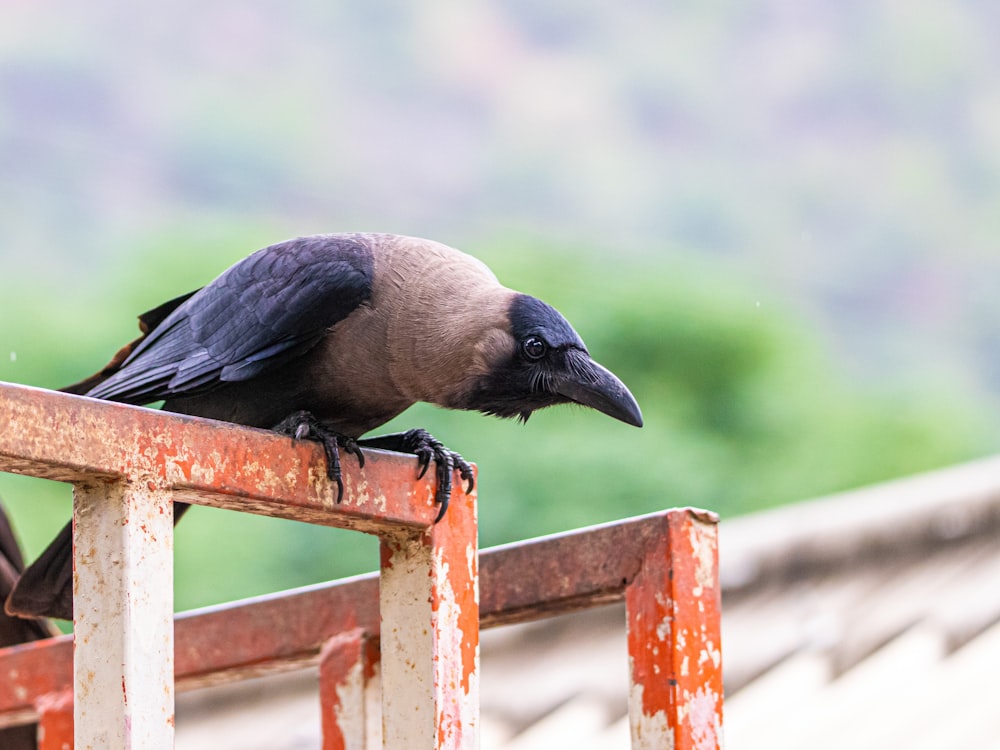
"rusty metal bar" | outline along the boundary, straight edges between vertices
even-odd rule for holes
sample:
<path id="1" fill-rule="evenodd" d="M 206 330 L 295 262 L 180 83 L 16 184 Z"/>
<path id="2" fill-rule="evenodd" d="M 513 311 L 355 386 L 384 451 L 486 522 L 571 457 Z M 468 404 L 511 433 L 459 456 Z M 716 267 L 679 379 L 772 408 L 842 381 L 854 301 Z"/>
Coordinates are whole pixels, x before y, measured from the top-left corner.
<path id="1" fill-rule="evenodd" d="M 336 634 L 358 628 L 374 637 L 380 634 L 378 575 L 374 573 L 178 614 L 175 623 L 177 689 L 184 690 L 314 663 L 324 643 Z M 647 549 L 663 530 L 665 518 L 674 515 L 684 516 L 694 511 L 678 509 L 482 550 L 479 556 L 480 588 L 480 623 L 483 628 L 528 621 L 572 610 L 623 601 L 626 587 L 639 575 Z M 71 688 L 71 638 L 63 637 L 0 650 L 0 672 L 18 675 L 10 681 L 0 680 L 0 727 L 32 719 L 36 715 L 33 705 L 42 696 Z"/>
<path id="2" fill-rule="evenodd" d="M 377 636 L 380 627 L 378 575 L 373 573 L 301 589 L 284 594 L 275 594 L 179 614 L 175 621 L 176 659 L 176 682 L 178 690 L 189 690 L 205 685 L 255 676 L 278 669 L 286 669 L 315 662 L 318 653 L 329 638 L 356 628 Z M 3 686 L 0 682 L 0 712 L 3 705 Z M 219 633 L 226 633 L 226 638 L 220 640 Z"/>
<path id="3" fill-rule="evenodd" d="M 416 481 L 415 458 L 382 451 L 366 451 L 366 465 L 363 474 L 352 459 L 343 460 L 344 500 L 336 504 L 337 493 L 325 476 L 325 461 L 321 447 L 309 441 L 294 441 L 275 433 L 12 384 L 0 385 L 0 470 L 73 483 L 90 483 L 102 479 L 155 477 L 163 488 L 173 490 L 175 500 L 358 530 L 379 535 L 390 528 L 425 528 L 431 526 L 437 513 L 432 475 Z"/>
<path id="4" fill-rule="evenodd" d="M 625 587 L 642 568 L 646 548 L 662 533 L 663 518 L 670 513 L 686 513 L 685 509 L 661 512 L 500 546 L 484 550 L 480 558 L 482 626 L 487 627 L 516 622 L 522 622 L 623 600 Z"/>
<path id="5" fill-rule="evenodd" d="M 0 681 L 0 727 L 14 726 L 35 721 L 39 718 L 39 704 L 51 696 L 72 692 L 73 674 L 72 636 L 64 636 L 0 649 L 0 673 L 6 677 Z"/>
<path id="6" fill-rule="evenodd" d="M 643 550 L 642 566 L 626 588 L 627 628 L 631 675 L 629 705 L 632 745 L 636 748 L 670 748 L 674 750 L 717 750 L 722 747 L 722 713 L 723 693 L 720 620 L 721 594 L 718 582 L 717 516 L 702 512 L 689 511 L 668 513 L 662 518 L 661 531 Z"/>

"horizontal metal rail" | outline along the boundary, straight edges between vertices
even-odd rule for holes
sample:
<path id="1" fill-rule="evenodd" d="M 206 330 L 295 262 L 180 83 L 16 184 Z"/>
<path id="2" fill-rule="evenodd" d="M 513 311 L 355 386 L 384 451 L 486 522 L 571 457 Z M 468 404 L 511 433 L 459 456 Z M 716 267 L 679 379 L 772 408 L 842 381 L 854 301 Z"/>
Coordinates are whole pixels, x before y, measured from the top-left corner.
<path id="1" fill-rule="evenodd" d="M 171 491 L 174 500 L 363 531 L 378 534 L 389 525 L 413 529 L 431 527 L 436 516 L 432 473 L 417 481 L 414 458 L 389 452 L 368 450 L 363 474 L 352 461 L 343 461 L 344 497 L 339 506 L 326 475 L 322 448 L 312 441 L 294 441 L 273 432 L 102 401 L 40 389 L 0 382 L 0 470 L 76 484 L 140 479 Z"/>
<path id="2" fill-rule="evenodd" d="M 252 677 L 266 672 L 316 663 L 324 643 L 335 634 L 357 628 L 372 636 L 380 633 L 377 572 L 182 613 L 175 618 L 177 684 L 180 691 Z M 626 589 L 641 568 L 647 540 L 657 538 L 672 513 L 700 513 L 693 510 L 681 509 L 482 550 L 480 554 L 481 628 L 491 628 L 623 601 Z M 18 678 L 0 682 L 0 727 L 20 723 L 9 718 L 32 714 L 34 703 L 43 695 L 71 688 L 71 635 L 0 650 L 0 659 Z M 556 568 L 569 571 L 566 576 L 550 573 Z"/>

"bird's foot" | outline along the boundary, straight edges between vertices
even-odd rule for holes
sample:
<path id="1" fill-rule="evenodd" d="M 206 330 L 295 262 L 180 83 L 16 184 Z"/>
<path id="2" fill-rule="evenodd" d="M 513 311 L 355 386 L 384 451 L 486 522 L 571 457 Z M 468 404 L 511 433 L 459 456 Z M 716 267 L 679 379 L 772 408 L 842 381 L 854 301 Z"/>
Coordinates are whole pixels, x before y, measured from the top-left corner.
<path id="1" fill-rule="evenodd" d="M 330 480 L 336 482 L 338 488 L 337 503 L 342 502 L 344 487 L 341 470 L 340 449 L 356 456 L 360 467 L 364 468 L 364 456 L 355 439 L 336 432 L 323 424 L 309 411 L 299 411 L 292 414 L 273 428 L 273 430 L 297 440 L 307 439 L 322 443 L 327 461 L 327 475 Z"/>
<path id="2" fill-rule="evenodd" d="M 462 478 L 467 484 L 466 492 L 472 492 L 474 485 L 474 476 L 471 465 L 459 454 L 450 450 L 425 430 L 417 428 L 401 433 L 363 439 L 357 442 L 367 447 L 377 448 L 412 454 L 417 457 L 419 470 L 417 479 L 422 478 L 428 470 L 432 459 L 435 463 L 437 486 L 435 501 L 440 507 L 435 523 L 441 520 L 447 510 L 452 490 L 452 473 L 457 470 Z"/>

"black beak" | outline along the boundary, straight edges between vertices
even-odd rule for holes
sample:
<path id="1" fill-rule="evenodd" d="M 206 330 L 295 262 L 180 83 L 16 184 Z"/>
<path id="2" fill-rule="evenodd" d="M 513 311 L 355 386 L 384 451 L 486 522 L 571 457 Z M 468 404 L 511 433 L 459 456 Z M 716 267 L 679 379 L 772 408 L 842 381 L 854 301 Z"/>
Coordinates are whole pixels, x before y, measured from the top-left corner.
<path id="1" fill-rule="evenodd" d="M 577 403 L 597 410 L 618 420 L 637 427 L 642 427 L 643 421 L 640 409 L 636 401 L 623 382 L 608 370 L 588 357 L 585 352 L 572 350 L 567 353 L 568 367 L 555 378 L 555 391 Z"/>

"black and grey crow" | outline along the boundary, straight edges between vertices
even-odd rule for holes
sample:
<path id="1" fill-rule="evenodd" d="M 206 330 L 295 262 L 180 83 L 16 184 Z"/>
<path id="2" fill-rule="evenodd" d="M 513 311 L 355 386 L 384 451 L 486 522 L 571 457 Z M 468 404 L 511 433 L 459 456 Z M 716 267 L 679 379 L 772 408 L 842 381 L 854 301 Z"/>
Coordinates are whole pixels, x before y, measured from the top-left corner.
<path id="1" fill-rule="evenodd" d="M 312 438 L 324 443 L 330 476 L 341 486 L 338 448 L 363 459 L 359 445 L 416 453 L 422 474 L 432 460 L 436 463 L 440 512 L 446 510 L 454 470 L 471 483 L 471 469 L 465 461 L 422 430 L 362 440 L 358 439 L 418 402 L 524 420 L 536 409 L 567 402 L 586 405 L 633 426 L 643 425 L 639 407 L 623 382 L 591 358 L 581 338 L 559 312 L 538 299 L 503 287 L 484 263 L 455 249 L 427 240 L 384 234 L 333 234 L 298 238 L 262 249 L 229 268 L 210 284 L 140 316 L 141 337 L 122 349 L 102 371 L 64 391 L 138 405 L 164 400 L 164 410 L 282 431 L 296 438 Z M 21 577 L 6 605 L 8 612 L 29 616 L 71 617 L 71 531 L 68 525 Z M 187 507 L 176 504 L 175 518 Z"/>

